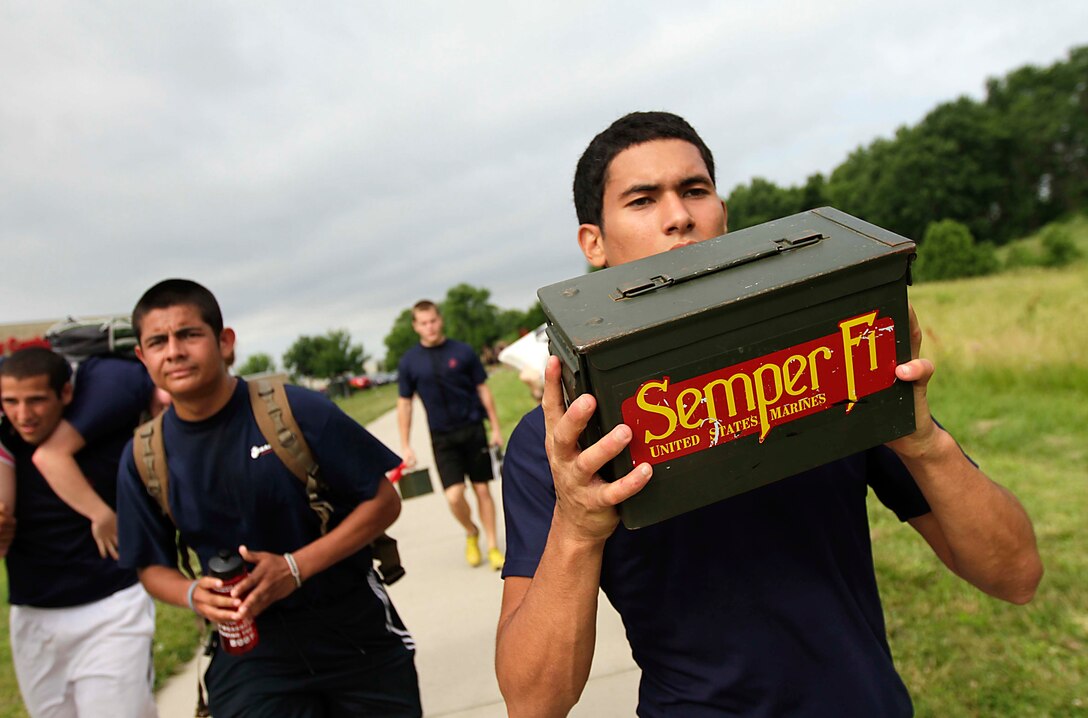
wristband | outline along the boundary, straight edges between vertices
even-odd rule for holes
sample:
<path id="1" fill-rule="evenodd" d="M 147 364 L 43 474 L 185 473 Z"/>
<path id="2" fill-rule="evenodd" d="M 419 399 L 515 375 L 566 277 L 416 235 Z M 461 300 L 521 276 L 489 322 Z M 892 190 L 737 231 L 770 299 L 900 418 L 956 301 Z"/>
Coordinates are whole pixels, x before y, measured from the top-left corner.
<path id="1" fill-rule="evenodd" d="M 196 589 L 198 585 L 198 581 L 194 580 L 190 585 L 187 592 L 187 603 L 189 608 L 195 613 L 196 611 L 194 604 L 194 594 Z"/>
<path id="2" fill-rule="evenodd" d="M 302 584 L 302 580 L 298 566 L 292 554 L 288 552 L 283 554 L 295 583 L 297 588 L 301 588 Z"/>

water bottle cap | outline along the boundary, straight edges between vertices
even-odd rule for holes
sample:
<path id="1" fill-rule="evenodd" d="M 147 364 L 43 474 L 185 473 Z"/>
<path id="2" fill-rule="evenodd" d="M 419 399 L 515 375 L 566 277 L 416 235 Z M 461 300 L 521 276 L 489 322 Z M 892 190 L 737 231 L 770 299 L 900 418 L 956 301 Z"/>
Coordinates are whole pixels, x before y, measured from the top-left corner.
<path id="1" fill-rule="evenodd" d="M 228 580 L 243 573 L 245 569 L 243 560 L 239 554 L 225 549 L 218 550 L 218 555 L 210 559 L 208 563 L 209 575 L 222 580 Z"/>

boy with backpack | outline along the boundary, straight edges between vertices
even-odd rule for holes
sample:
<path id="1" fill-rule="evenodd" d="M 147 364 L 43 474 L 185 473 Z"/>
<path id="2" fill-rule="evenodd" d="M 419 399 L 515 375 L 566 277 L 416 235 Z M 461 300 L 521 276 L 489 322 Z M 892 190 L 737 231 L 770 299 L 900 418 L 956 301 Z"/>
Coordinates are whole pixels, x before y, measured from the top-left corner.
<path id="1" fill-rule="evenodd" d="M 292 386 L 286 387 L 286 402 L 320 471 L 320 503 L 328 507 L 327 531 L 304 486 L 261 431 L 246 382 L 228 374 L 226 359 L 234 355 L 235 333 L 224 326 L 218 303 L 207 289 L 190 280 L 170 279 L 149 288 L 133 310 L 133 324 L 138 340 L 137 354 L 157 386 L 172 395 L 172 406 L 164 413 L 160 433 L 167 465 L 151 467 L 166 503 L 160 504 L 141 478 L 136 461 L 158 463 L 140 436 L 124 457 L 118 479 L 121 564 L 136 569 L 143 585 L 158 599 L 189 608 L 215 624 L 255 620 L 258 638 L 254 648 L 236 656 L 218 647 L 204 678 L 214 716 L 357 715 L 417 716 L 421 714 L 412 638 L 403 626 L 372 565 L 371 543 L 399 516 L 399 497 L 384 476 L 400 459 L 323 396 Z M 248 576 L 221 593 L 222 581 L 207 575 L 208 564 L 222 551 L 237 552 L 249 567 Z M 178 569 L 176 537 L 195 552 L 206 575 L 190 580 Z"/>

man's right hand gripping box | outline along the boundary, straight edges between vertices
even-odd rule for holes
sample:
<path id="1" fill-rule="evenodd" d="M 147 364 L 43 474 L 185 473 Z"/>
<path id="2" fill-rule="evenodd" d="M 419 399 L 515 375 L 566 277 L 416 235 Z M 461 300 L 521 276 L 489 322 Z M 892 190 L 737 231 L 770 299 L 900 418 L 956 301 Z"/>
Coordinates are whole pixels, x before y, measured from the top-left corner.
<path id="1" fill-rule="evenodd" d="M 600 472 L 607 479 L 623 476 L 643 460 L 654 466 L 654 476 L 644 489 L 619 507 L 627 528 L 645 526 L 898 438 L 915 430 L 912 387 L 895 379 L 895 366 L 910 359 L 907 289 L 915 247 L 912 241 L 829 207 L 787 217 L 644 259 L 544 287 L 537 293 L 549 321 L 551 353 L 560 356 L 566 401 L 586 392 L 596 396 L 599 406 L 581 441 L 585 447 L 621 422 L 633 430 L 631 445 Z"/>

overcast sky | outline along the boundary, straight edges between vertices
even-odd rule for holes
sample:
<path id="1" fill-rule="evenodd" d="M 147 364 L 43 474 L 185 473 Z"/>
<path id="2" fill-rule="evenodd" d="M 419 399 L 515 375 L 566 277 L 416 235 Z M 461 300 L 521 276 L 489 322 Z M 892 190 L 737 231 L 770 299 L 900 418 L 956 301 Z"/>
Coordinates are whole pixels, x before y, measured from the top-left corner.
<path id="1" fill-rule="evenodd" d="M 489 288 L 498 306 L 525 309 L 534 301 L 536 288 L 582 272 L 570 195 L 573 167 L 589 139 L 619 115 L 635 109 L 669 109 L 689 119 L 715 153 L 721 194 L 757 175 L 785 185 L 834 168 L 853 149 L 919 120 L 937 104 L 964 95 L 982 99 L 985 80 L 1028 63 L 1049 65 L 1088 40 L 1088 2 L 1081 0 L 738 2 L 537 2 L 522 10 L 517 3 L 0 2 L 0 323 L 129 310 L 145 288 L 171 275 L 196 279 L 217 294 L 228 324 L 238 329 L 240 357 L 264 350 L 279 359 L 295 337 L 343 327 L 375 357 L 385 356 L 384 339 L 397 313 L 422 297 L 440 300 L 459 281 Z"/>

